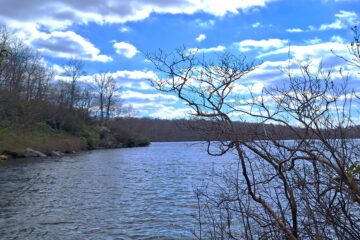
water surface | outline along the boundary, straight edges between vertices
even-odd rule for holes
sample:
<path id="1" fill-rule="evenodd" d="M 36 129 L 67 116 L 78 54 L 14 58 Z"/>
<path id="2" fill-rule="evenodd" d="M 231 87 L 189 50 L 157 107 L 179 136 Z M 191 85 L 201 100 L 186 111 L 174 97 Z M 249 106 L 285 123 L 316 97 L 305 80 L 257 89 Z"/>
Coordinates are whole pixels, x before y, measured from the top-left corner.
<path id="1" fill-rule="evenodd" d="M 58 158 L 32 159 L 19 159 L 0 162 L 0 239 L 7 239 L 187 239 L 192 238 L 191 231 L 194 227 L 194 220 L 191 215 L 196 212 L 196 200 L 193 190 L 209 180 L 211 173 L 229 163 L 228 159 L 209 157 L 205 151 L 205 146 L 199 143 L 152 143 L 150 147 L 127 149 L 99 150 Z"/>

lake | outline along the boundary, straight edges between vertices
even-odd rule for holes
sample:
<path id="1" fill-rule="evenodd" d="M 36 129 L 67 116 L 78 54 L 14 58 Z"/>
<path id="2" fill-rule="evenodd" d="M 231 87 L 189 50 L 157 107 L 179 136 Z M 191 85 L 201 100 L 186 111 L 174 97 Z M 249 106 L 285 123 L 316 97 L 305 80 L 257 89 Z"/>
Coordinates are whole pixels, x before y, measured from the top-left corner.
<path id="1" fill-rule="evenodd" d="M 142 148 L 99 150 L 70 155 L 59 158 L 29 159 L 18 159 L 0 162 L 0 239 L 162 239 L 189 239 L 193 238 L 191 231 L 195 226 L 192 214 L 196 213 L 196 198 L 193 190 L 209 181 L 213 172 L 229 165 L 231 156 L 217 157 L 211 157 L 207 155 L 205 145 L 199 143 L 190 142 L 186 143 L 153 143 L 148 147 Z"/>

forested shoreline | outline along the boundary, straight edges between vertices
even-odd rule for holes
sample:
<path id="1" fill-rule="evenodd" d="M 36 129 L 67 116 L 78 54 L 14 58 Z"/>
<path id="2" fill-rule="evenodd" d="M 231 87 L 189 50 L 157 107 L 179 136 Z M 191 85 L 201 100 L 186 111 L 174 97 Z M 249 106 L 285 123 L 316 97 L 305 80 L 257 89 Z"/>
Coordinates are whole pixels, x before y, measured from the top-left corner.
<path id="1" fill-rule="evenodd" d="M 168 142 L 191 141 L 209 141 L 227 140 L 215 132 L 207 131 L 205 130 L 208 129 L 219 127 L 219 123 L 215 121 L 210 121 L 190 119 L 178 119 L 172 120 L 148 118 L 126 118 L 117 118 L 112 121 L 111 125 L 119 131 L 125 131 L 126 128 L 137 135 L 143 134 L 155 142 Z M 247 122 L 234 121 L 233 124 L 236 132 L 239 138 L 244 140 L 265 139 L 269 136 L 271 136 L 275 139 L 290 140 L 294 140 L 298 139 L 302 136 L 306 136 L 310 138 L 311 134 L 306 133 L 305 129 L 299 127 L 291 129 L 287 126 L 272 124 L 251 123 Z M 349 129 L 324 129 L 323 132 L 325 136 L 330 139 L 340 138 L 342 134 L 346 131 L 347 138 L 360 138 L 360 127 L 353 127 Z"/>
<path id="2" fill-rule="evenodd" d="M 54 155 L 58 153 L 70 153 L 88 149 L 123 147 L 145 146 L 149 144 L 149 140 L 144 136 L 125 131 L 118 132 L 111 128 L 112 117 L 120 111 L 124 111 L 115 95 L 116 88 L 115 79 L 105 73 L 94 76 L 92 84 L 87 84 L 79 79 L 84 73 L 84 62 L 76 58 L 71 58 L 64 67 L 66 80 L 54 80 L 55 73 L 53 69 L 46 64 L 39 52 L 29 47 L 5 26 L 0 26 L 0 155 L 7 157 L 19 157 L 24 156 L 25 150 L 29 148 L 37 150 L 47 155 Z"/>

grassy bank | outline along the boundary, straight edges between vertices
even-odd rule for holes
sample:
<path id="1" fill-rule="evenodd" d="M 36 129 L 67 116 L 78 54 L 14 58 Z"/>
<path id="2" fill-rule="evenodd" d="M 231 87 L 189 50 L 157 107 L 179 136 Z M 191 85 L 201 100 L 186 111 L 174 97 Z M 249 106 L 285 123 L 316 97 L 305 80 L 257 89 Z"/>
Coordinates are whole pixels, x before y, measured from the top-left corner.
<path id="1" fill-rule="evenodd" d="M 22 157 L 23 153 L 26 148 L 31 148 L 41 152 L 49 156 L 54 151 L 65 153 L 75 152 L 100 148 L 133 147 L 150 145 L 150 141 L 146 138 L 126 137 L 121 138 L 105 127 L 82 126 L 82 128 L 75 134 L 71 134 L 67 132 L 54 129 L 45 123 L 37 123 L 29 126 L 17 125 L 13 125 L 10 127 L 0 127 L 0 154 L 10 155 L 14 157 Z"/>

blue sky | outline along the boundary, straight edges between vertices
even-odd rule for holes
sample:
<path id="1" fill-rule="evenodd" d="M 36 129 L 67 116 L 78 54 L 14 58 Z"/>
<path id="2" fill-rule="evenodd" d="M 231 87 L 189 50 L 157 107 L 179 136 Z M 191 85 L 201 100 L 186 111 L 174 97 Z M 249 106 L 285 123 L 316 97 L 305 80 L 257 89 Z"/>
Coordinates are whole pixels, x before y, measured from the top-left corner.
<path id="1" fill-rule="evenodd" d="M 84 60 L 86 75 L 81 79 L 91 82 L 92 75 L 103 72 L 108 72 L 116 78 L 118 85 L 121 89 L 122 102 L 124 106 L 132 105 L 136 110 L 138 116 L 144 116 L 166 118 L 181 118 L 189 111 L 176 97 L 163 94 L 152 89 L 147 79 L 155 77 L 156 73 L 151 64 L 147 62 L 142 52 L 153 52 L 160 48 L 166 51 L 171 51 L 180 46 L 191 48 L 199 48 L 201 52 L 210 57 L 214 53 L 230 52 L 234 54 L 244 53 L 250 59 L 255 58 L 263 64 L 243 82 L 239 83 L 235 89 L 241 94 L 246 94 L 246 89 L 250 86 L 256 91 L 285 80 L 278 69 L 288 58 L 289 45 L 294 59 L 301 61 L 309 57 L 315 62 L 323 61 L 326 67 L 338 67 L 344 64 L 332 55 L 331 50 L 343 55 L 347 54 L 346 45 L 353 39 L 349 28 L 360 23 L 360 0 L 201 0 L 62 0 L 34 0 L 30 1 L 16 0 L 1 0 L 0 23 L 5 24 L 16 32 L 28 44 L 41 52 L 48 65 L 53 67 L 56 73 L 56 79 L 64 79 L 62 68 L 69 58 L 75 56 Z"/>

